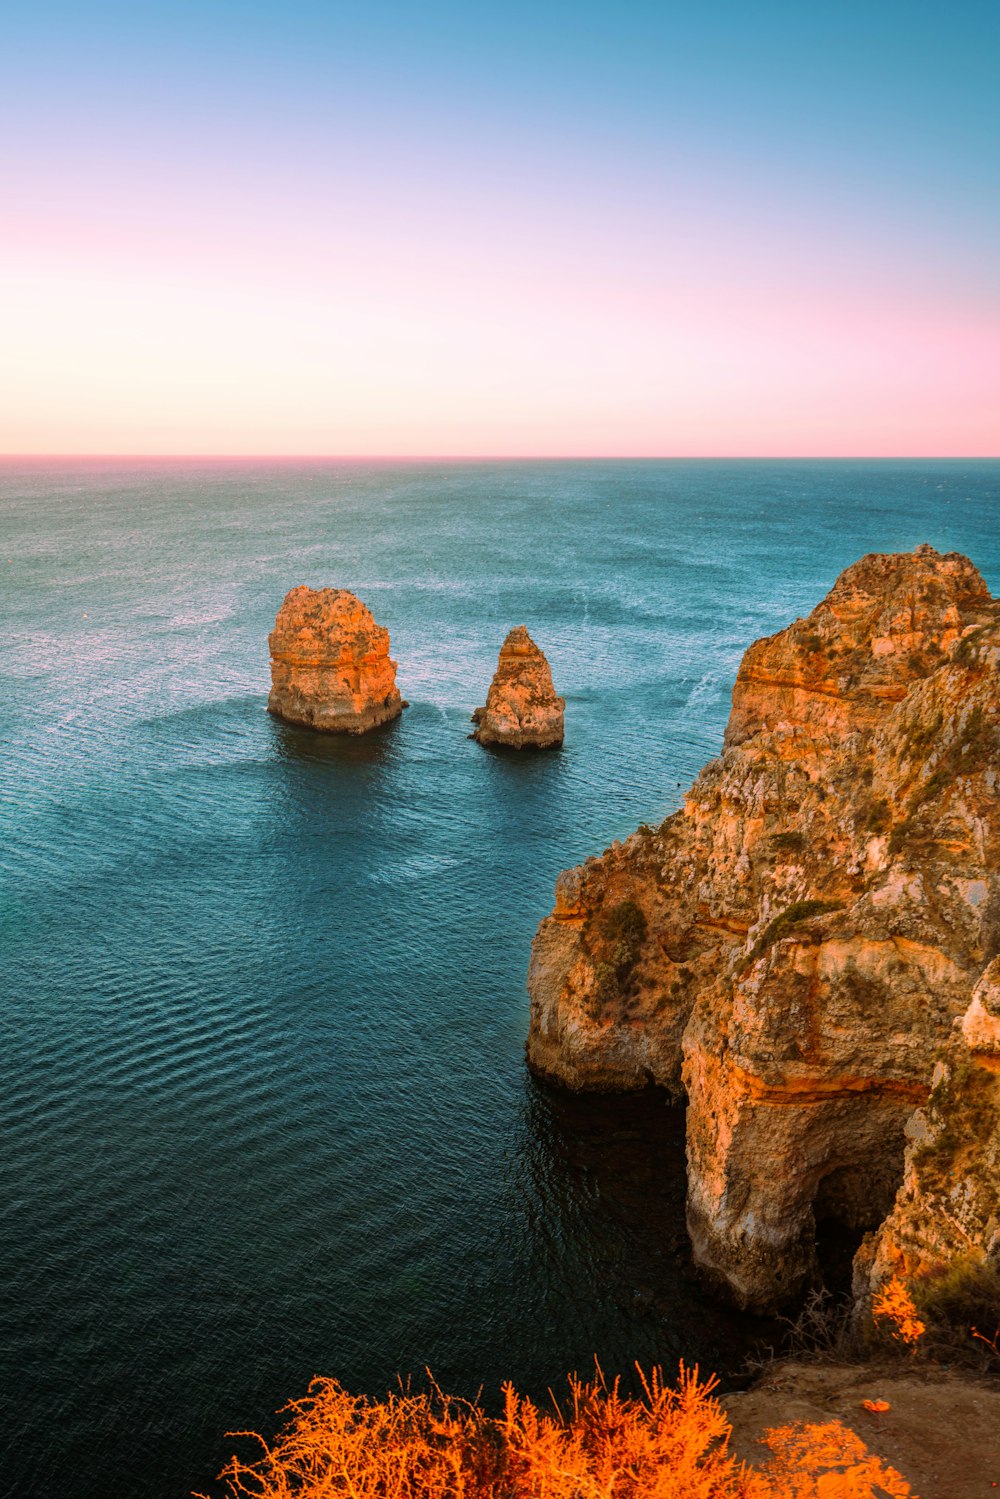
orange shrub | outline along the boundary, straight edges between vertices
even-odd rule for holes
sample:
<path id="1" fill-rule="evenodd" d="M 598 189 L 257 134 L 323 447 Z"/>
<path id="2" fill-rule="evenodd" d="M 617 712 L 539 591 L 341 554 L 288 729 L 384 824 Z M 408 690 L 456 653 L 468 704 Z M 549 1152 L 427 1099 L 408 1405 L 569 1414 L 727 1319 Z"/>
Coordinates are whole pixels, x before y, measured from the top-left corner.
<path id="1" fill-rule="evenodd" d="M 638 1399 L 623 1395 L 617 1380 L 609 1387 L 599 1369 L 589 1383 L 571 1377 L 567 1411 L 543 1412 L 507 1385 L 503 1417 L 491 1419 L 474 1404 L 448 1398 L 435 1386 L 420 1395 L 405 1389 L 380 1401 L 349 1395 L 335 1380 L 314 1378 L 307 1396 L 285 1407 L 292 1415 L 272 1446 L 254 1433 L 232 1433 L 259 1443 L 260 1453 L 246 1461 L 235 1454 L 220 1475 L 227 1495 L 272 1499 L 773 1499 L 772 1489 L 738 1463 L 726 1450 L 730 1427 L 713 1391 L 716 1383 L 682 1367 L 677 1386 L 664 1385 L 659 1370 L 642 1379 L 644 1394 Z"/>
<path id="2" fill-rule="evenodd" d="M 291 1417 L 272 1445 L 253 1433 L 231 1433 L 252 1440 L 260 1451 L 246 1459 L 234 1455 L 219 1476 L 229 1499 L 504 1499 L 877 1499 L 912 1499 L 912 1490 L 901 1476 L 870 1453 L 862 1440 L 841 1424 L 787 1426 L 768 1431 L 763 1440 L 771 1455 L 761 1472 L 749 1470 L 729 1452 L 730 1425 L 713 1392 L 717 1383 L 681 1366 L 677 1385 L 666 1386 L 658 1370 L 643 1376 L 641 1398 L 622 1395 L 618 1380 L 609 1386 L 599 1369 L 589 1383 L 571 1376 L 566 1410 L 543 1411 L 506 1385 L 503 1416 L 491 1419 L 476 1404 L 447 1397 L 433 1384 L 425 1394 L 402 1389 L 380 1401 L 350 1395 L 335 1380 L 314 1378 L 307 1396 L 285 1407 Z"/>
<path id="3" fill-rule="evenodd" d="M 914 1348 L 926 1331 L 926 1325 L 920 1318 L 907 1286 L 898 1276 L 892 1276 L 879 1291 L 874 1300 L 872 1309 L 874 1320 L 887 1322 L 893 1337 Z"/>

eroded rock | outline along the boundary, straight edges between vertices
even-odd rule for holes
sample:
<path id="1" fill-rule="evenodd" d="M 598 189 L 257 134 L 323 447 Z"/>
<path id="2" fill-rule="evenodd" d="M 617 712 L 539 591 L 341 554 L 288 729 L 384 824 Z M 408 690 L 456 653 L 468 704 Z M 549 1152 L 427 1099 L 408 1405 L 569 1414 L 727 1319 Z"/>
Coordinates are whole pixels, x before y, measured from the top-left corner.
<path id="1" fill-rule="evenodd" d="M 1000 1262 L 1000 958 L 995 958 L 976 985 L 968 1010 L 939 1054 L 927 1103 L 908 1121 L 904 1177 L 892 1209 L 872 1242 L 865 1245 L 855 1260 L 855 1292 L 861 1306 L 886 1278 L 896 1275 L 905 1280 L 932 1279 L 956 1266 L 970 1267 L 988 1260 Z"/>
<path id="2" fill-rule="evenodd" d="M 556 694 L 549 665 L 544 654 L 532 639 L 525 626 L 521 625 L 509 631 L 500 650 L 497 669 L 488 692 L 486 705 L 475 710 L 471 718 L 476 727 L 472 737 L 482 744 L 518 748 L 554 748 L 563 744 L 565 700 Z"/>
<path id="3" fill-rule="evenodd" d="M 927 1096 L 932 1059 L 1000 941 L 1000 804 L 998 794 L 1000 608 L 967 558 L 922 547 L 913 554 L 867 556 L 846 571 L 809 617 L 750 647 L 739 669 L 722 756 L 703 769 L 680 812 L 560 878 L 555 909 L 540 925 L 531 956 L 529 1061 L 537 1071 L 572 1088 L 615 1089 L 656 1083 L 688 1096 L 689 1227 L 696 1259 L 746 1306 L 767 1309 L 793 1299 L 814 1270 L 816 1220 L 835 1217 L 861 1235 L 887 1213 L 901 1177 L 905 1120 Z"/>
<path id="4" fill-rule="evenodd" d="M 268 711 L 289 722 L 328 732 L 362 734 L 399 716 L 405 705 L 396 686 L 396 662 L 389 658 L 389 631 L 377 624 L 368 608 L 348 590 L 299 586 L 287 593 L 269 637 L 272 679 Z"/>

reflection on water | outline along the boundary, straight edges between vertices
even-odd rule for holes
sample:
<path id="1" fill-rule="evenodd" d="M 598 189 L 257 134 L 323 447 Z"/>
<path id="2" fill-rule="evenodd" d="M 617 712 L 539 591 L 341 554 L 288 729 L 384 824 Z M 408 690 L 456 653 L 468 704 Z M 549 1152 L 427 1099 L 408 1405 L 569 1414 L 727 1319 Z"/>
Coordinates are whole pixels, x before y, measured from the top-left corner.
<path id="1" fill-rule="evenodd" d="M 277 753 L 282 759 L 310 764 L 344 767 L 385 765 L 391 760 L 401 728 L 401 720 L 397 718 L 362 735 L 326 733 L 289 723 L 268 714 L 271 736 Z"/>

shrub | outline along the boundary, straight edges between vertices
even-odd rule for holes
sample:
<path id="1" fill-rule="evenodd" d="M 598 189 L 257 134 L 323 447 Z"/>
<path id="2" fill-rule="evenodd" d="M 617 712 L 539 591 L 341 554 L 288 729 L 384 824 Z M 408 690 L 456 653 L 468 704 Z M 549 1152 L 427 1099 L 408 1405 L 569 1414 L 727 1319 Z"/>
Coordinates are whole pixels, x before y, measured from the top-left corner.
<path id="1" fill-rule="evenodd" d="M 756 940 L 750 954 L 751 960 L 756 959 L 773 944 L 783 938 L 796 925 L 814 917 L 841 909 L 842 902 L 817 899 L 810 899 L 795 902 L 770 921 Z"/>
<path id="2" fill-rule="evenodd" d="M 901 852 L 911 838 L 915 836 L 915 824 L 912 814 L 893 829 L 889 837 L 888 848 L 889 855 L 895 855 Z"/>
<path id="3" fill-rule="evenodd" d="M 921 753 L 924 749 L 938 737 L 943 724 L 943 716 L 939 711 L 932 719 L 923 723 L 915 723 L 910 729 L 905 740 L 904 749 L 907 754 L 914 755 Z"/>
<path id="4" fill-rule="evenodd" d="M 598 1009 L 613 999 L 619 993 L 619 988 L 616 967 L 607 961 L 600 961 L 595 964 L 594 971 L 594 1000 Z"/>
<path id="5" fill-rule="evenodd" d="M 912 1354 L 992 1372 L 1000 1372 L 1000 1266 L 994 1261 L 969 1257 L 954 1261 L 946 1271 L 905 1282 L 895 1275 L 880 1288 L 873 1301 L 872 1312 L 876 1331 L 887 1335 L 897 1347 L 903 1346 Z"/>
<path id="6" fill-rule="evenodd" d="M 599 1369 L 589 1383 L 570 1376 L 567 1408 L 544 1412 L 505 1385 L 503 1416 L 492 1419 L 476 1404 L 447 1397 L 433 1383 L 428 1393 L 413 1394 L 407 1387 L 379 1402 L 351 1395 L 332 1379 L 314 1379 L 306 1397 L 286 1407 L 291 1419 L 271 1445 L 252 1433 L 232 1433 L 260 1444 L 261 1453 L 248 1461 L 234 1454 L 220 1475 L 227 1495 L 276 1499 L 484 1499 L 771 1499 L 774 1492 L 766 1481 L 747 1472 L 728 1452 L 729 1423 L 713 1392 L 715 1379 L 702 1380 L 682 1365 L 676 1386 L 665 1385 L 657 1369 L 648 1378 L 639 1371 L 644 1395 L 637 1399 L 622 1394 L 617 1379 L 609 1386 Z"/>
<path id="7" fill-rule="evenodd" d="M 633 900 L 625 900 L 612 908 L 604 918 L 604 934 L 611 940 L 624 945 L 635 955 L 647 934 L 647 921 L 641 908 Z"/>
<path id="8" fill-rule="evenodd" d="M 876 1494 L 906 1499 L 913 1494 L 903 1477 L 871 1453 L 858 1435 L 839 1422 L 789 1425 L 765 1431 L 762 1441 L 770 1455 L 762 1472 L 751 1472 L 729 1452 L 730 1424 L 714 1395 L 715 1377 L 702 1381 L 682 1364 L 676 1386 L 665 1385 L 658 1370 L 641 1377 L 642 1397 L 623 1396 L 617 1380 L 609 1386 L 600 1371 L 587 1383 L 571 1375 L 568 1408 L 544 1412 L 506 1385 L 503 1416 L 491 1419 L 477 1404 L 447 1397 L 432 1383 L 429 1393 L 413 1394 L 407 1387 L 379 1402 L 351 1395 L 332 1379 L 314 1379 L 305 1398 L 289 1403 L 290 1419 L 272 1444 L 251 1432 L 230 1433 L 258 1444 L 261 1451 L 248 1461 L 234 1454 L 219 1476 L 229 1499 L 252 1495 L 256 1499 L 794 1499 L 873 1499 Z"/>
<path id="9" fill-rule="evenodd" d="M 883 832 L 888 828 L 890 821 L 890 811 L 888 803 L 885 799 L 879 798 L 872 801 L 868 809 L 865 824 L 866 829 L 875 834 Z"/>
<path id="10" fill-rule="evenodd" d="M 830 1359 L 841 1362 L 849 1362 L 861 1355 L 860 1343 L 852 1317 L 853 1303 L 849 1296 L 836 1295 L 823 1286 L 811 1288 L 797 1313 L 791 1317 L 779 1317 L 777 1321 L 785 1327 L 780 1356 L 811 1360 Z M 758 1368 L 767 1367 L 765 1361 L 758 1361 Z"/>
<path id="11" fill-rule="evenodd" d="M 884 1323 L 894 1340 L 914 1349 L 926 1331 L 926 1324 L 919 1317 L 909 1289 L 899 1277 L 894 1276 L 880 1288 L 873 1301 L 872 1312 L 875 1323 Z"/>
<path id="12" fill-rule="evenodd" d="M 597 1010 L 623 995 L 626 991 L 648 930 L 647 922 L 643 911 L 634 901 L 626 900 L 612 907 L 605 915 L 600 929 L 609 946 L 608 957 L 595 963 L 594 1006 Z"/>
<path id="13" fill-rule="evenodd" d="M 937 1358 L 969 1364 L 1000 1373 L 1000 1266 L 993 1260 L 959 1259 L 944 1273 L 913 1284 L 913 1297 L 926 1324 L 925 1350 Z"/>
<path id="14" fill-rule="evenodd" d="M 805 843 L 805 837 L 801 832 L 793 831 L 784 831 L 773 835 L 770 840 L 771 846 L 776 852 L 798 853 L 803 850 Z"/>

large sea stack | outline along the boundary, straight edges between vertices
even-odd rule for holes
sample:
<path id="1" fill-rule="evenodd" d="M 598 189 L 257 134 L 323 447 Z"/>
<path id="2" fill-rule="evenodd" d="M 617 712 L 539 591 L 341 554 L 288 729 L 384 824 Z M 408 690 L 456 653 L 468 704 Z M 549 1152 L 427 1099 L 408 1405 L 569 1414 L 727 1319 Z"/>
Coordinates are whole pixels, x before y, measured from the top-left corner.
<path id="1" fill-rule="evenodd" d="M 362 734 L 398 717 L 405 705 L 396 686 L 396 662 L 389 658 L 389 631 L 377 624 L 368 608 L 348 590 L 299 586 L 287 593 L 269 637 L 272 681 L 268 710 L 287 722 L 335 733 Z"/>
<path id="2" fill-rule="evenodd" d="M 902 1182 L 906 1121 L 930 1094 L 935 1057 L 1000 947 L 1000 609 L 968 559 L 921 546 L 912 554 L 866 556 L 846 570 L 810 616 L 749 647 L 739 670 L 722 754 L 702 771 L 678 813 L 558 878 L 555 911 L 542 922 L 531 951 L 529 1061 L 538 1072 L 574 1089 L 621 1090 L 657 1083 L 688 1099 L 688 1225 L 696 1260 L 743 1305 L 767 1310 L 793 1300 L 815 1272 L 817 1225 L 834 1220 L 858 1236 L 880 1225 Z M 985 1096 L 989 1074 L 981 1038 L 960 1083 Z M 968 1024 L 980 1038 L 998 1003 L 988 983 Z M 901 1204 L 892 1238 L 902 1259 L 918 1253 Z M 911 1194 L 931 1192 L 926 1167 L 911 1178 Z M 968 1232 L 976 1232 L 985 1208 L 968 1207 Z M 898 1253 L 886 1239 L 879 1249 L 881 1267 Z M 954 1089 L 960 1119 L 970 1111 Z"/>
<path id="3" fill-rule="evenodd" d="M 485 706 L 476 709 L 471 718 L 476 727 L 472 737 L 482 744 L 518 748 L 557 748 L 563 743 L 565 700 L 556 694 L 549 665 L 544 654 L 532 639 L 525 626 L 521 625 L 510 630 L 500 650 L 497 669 L 489 689 Z"/>

